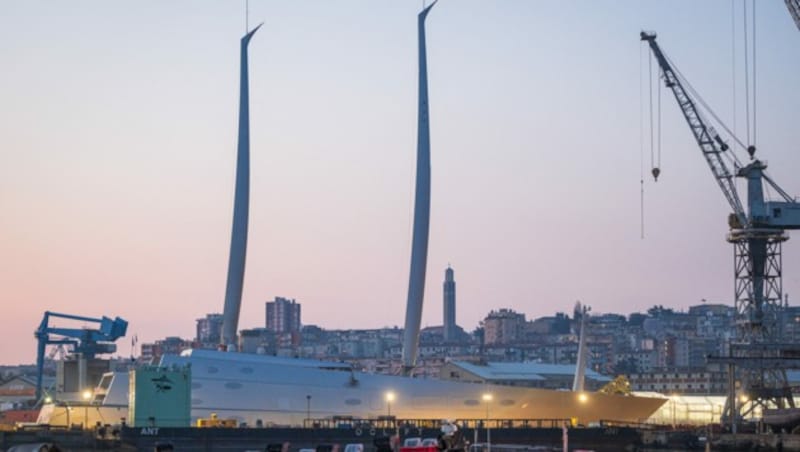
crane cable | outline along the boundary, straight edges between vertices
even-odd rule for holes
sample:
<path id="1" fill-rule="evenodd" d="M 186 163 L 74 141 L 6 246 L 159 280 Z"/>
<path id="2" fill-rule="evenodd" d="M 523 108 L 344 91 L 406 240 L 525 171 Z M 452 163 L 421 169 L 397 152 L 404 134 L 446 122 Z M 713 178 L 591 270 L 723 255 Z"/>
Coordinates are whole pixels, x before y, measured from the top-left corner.
<path id="1" fill-rule="evenodd" d="M 735 27 L 736 11 L 735 0 L 731 0 L 731 59 L 732 79 L 732 94 L 733 116 L 733 134 L 729 134 L 733 140 L 737 131 L 737 105 L 736 62 L 736 25 Z"/>
<path id="2" fill-rule="evenodd" d="M 668 61 L 672 67 L 674 74 L 686 88 L 693 97 L 714 119 L 733 139 L 741 148 L 746 150 L 748 148 L 741 141 L 726 125 L 693 87 L 689 81 L 685 78 L 678 68 L 669 58 L 665 53 L 664 56 Z M 720 152 L 721 155 L 726 158 L 733 167 L 735 171 L 743 166 L 737 155 L 733 151 L 730 147 L 731 152 Z M 703 116 L 701 111 L 698 108 L 698 113 L 705 124 L 710 122 Z"/>
<path id="3" fill-rule="evenodd" d="M 653 58 L 651 53 L 649 57 L 648 63 L 649 69 L 648 77 L 649 83 L 649 122 L 650 144 L 650 154 L 651 168 L 654 167 L 654 129 L 653 100 L 653 85 L 652 62 Z"/>
<path id="4" fill-rule="evenodd" d="M 661 165 L 661 158 L 662 130 L 661 123 L 662 125 L 661 116 L 661 85 L 660 80 L 657 79 L 656 83 L 657 85 L 657 138 L 657 156 L 656 165 L 653 170 L 658 170 L 658 173 L 660 173 Z M 663 74 L 663 71 L 659 70 L 659 74 Z"/>
<path id="5" fill-rule="evenodd" d="M 750 129 L 750 91 L 749 74 L 748 41 L 748 34 L 747 7 L 746 0 L 743 0 L 743 27 L 744 45 L 745 85 L 745 95 L 746 125 L 746 136 L 748 144 L 752 144 Z"/>
<path id="6" fill-rule="evenodd" d="M 690 93 L 700 104 L 729 135 L 731 135 L 735 143 L 739 145 L 742 149 L 746 150 L 747 146 L 734 134 L 705 101 L 699 93 L 695 90 L 691 84 L 683 75 L 675 64 L 669 58 L 665 53 L 664 56 L 670 64 L 675 74 L 680 79 L 681 84 L 685 85 L 687 89 Z M 732 156 L 739 165 L 741 164 L 737 156 L 732 153 Z"/>
<path id="7" fill-rule="evenodd" d="M 745 65 L 746 120 L 748 149 L 747 150 L 752 160 L 755 154 L 757 138 L 757 77 L 756 24 L 756 4 L 755 0 L 751 0 L 752 18 L 752 24 L 749 24 L 747 16 L 747 5 L 746 0 L 743 0 L 744 53 Z M 748 28 L 752 26 L 752 38 L 748 40 Z M 752 97 L 750 93 L 751 89 L 750 76 L 752 71 Z M 750 104 L 752 100 L 752 116 L 750 113 Z M 750 63 L 749 58 L 752 52 L 752 64 Z M 751 133 L 751 124 L 752 126 L 752 136 Z"/>
<path id="8" fill-rule="evenodd" d="M 640 127 L 639 133 L 640 143 L 640 238 L 644 239 L 645 235 L 644 230 L 644 146 L 644 110 L 643 87 L 643 58 L 644 46 L 640 45 L 639 60 L 639 101 L 640 119 L 639 123 Z"/>
<path id="9" fill-rule="evenodd" d="M 652 69 L 653 56 L 650 52 L 649 61 L 649 106 L 650 144 L 651 172 L 656 183 L 660 174 L 660 145 L 661 135 L 660 120 L 661 116 L 660 107 L 660 85 L 658 81 L 658 75 L 656 75 L 657 92 L 658 120 L 658 144 L 656 147 L 655 138 L 655 131 L 654 120 L 655 116 L 653 110 L 654 106 L 653 97 L 653 67 Z M 656 159 L 656 149 L 658 149 L 658 156 Z"/>
<path id="10" fill-rule="evenodd" d="M 756 108 L 757 104 L 757 81 L 756 74 L 757 76 L 756 51 L 756 4 L 755 0 L 752 0 L 753 20 L 752 46 L 753 60 L 753 136 L 753 146 L 755 146 L 757 141 L 757 112 Z"/>

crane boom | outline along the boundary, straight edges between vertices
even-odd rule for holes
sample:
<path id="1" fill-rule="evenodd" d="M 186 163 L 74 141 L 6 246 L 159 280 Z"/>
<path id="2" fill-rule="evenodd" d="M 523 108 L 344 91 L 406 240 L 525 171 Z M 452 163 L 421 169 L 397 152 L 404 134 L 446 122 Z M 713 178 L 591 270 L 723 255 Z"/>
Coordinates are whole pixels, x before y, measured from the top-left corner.
<path id="1" fill-rule="evenodd" d="M 796 25 L 800 30 L 800 0 L 785 0 L 785 3 Z"/>
<path id="2" fill-rule="evenodd" d="M 713 127 L 707 126 L 691 98 L 687 93 L 669 61 L 658 46 L 655 33 L 647 33 L 642 31 L 640 40 L 647 41 L 662 71 L 666 86 L 671 89 L 696 140 L 712 172 L 740 225 L 747 225 L 747 215 L 735 187 L 734 174 L 730 171 L 722 158 L 722 152 L 726 151 L 728 147 L 717 133 Z"/>

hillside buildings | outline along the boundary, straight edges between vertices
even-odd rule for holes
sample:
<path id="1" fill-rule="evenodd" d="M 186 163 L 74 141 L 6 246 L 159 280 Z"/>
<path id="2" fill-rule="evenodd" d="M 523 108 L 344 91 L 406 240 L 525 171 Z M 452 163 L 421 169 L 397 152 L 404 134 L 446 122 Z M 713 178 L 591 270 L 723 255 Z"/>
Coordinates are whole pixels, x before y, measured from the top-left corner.
<path id="1" fill-rule="evenodd" d="M 597 388 L 616 375 L 626 375 L 633 390 L 661 392 L 667 394 L 722 394 L 725 386 L 725 370 L 707 364 L 707 356 L 727 354 L 734 327 L 735 312 L 733 306 L 703 302 L 682 312 L 656 305 L 642 313 L 599 313 L 590 316 L 587 323 L 588 369 L 587 388 Z M 467 333 L 455 324 L 455 280 L 452 268 L 445 269 L 443 288 L 443 320 L 441 325 L 423 328 L 420 333 L 419 358 L 414 373 L 418 376 L 554 388 L 569 388 L 577 358 L 578 342 L 578 315 L 562 313 L 527 320 L 525 314 L 508 308 L 491 309 L 474 332 Z M 267 303 L 264 326 L 239 331 L 239 349 L 243 352 L 346 362 L 368 372 L 397 374 L 401 369 L 403 329 L 397 326 L 374 329 L 329 330 L 313 325 L 301 325 L 300 304 L 293 299 L 278 297 Z M 177 353 L 184 348 L 216 348 L 220 332 L 219 314 L 209 314 L 197 321 L 197 336 L 192 341 L 172 336 L 149 344 L 142 344 L 140 361 L 157 360 L 162 353 Z M 784 341 L 797 341 L 800 336 L 800 308 L 785 306 L 780 314 L 780 330 Z M 511 373 L 504 376 L 498 369 Z"/>

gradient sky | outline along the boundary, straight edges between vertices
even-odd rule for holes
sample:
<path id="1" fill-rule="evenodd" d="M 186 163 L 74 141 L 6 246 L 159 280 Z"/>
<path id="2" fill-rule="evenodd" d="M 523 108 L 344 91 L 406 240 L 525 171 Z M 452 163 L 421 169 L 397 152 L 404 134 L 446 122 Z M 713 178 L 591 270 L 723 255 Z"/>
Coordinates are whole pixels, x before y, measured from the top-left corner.
<path id="1" fill-rule="evenodd" d="M 733 117 L 731 1 L 519 1 L 442 0 L 428 16 L 428 37 L 433 181 L 430 246 L 423 326 L 441 324 L 443 271 L 450 262 L 457 278 L 457 322 L 470 331 L 492 309 L 510 307 L 532 318 L 570 310 L 578 299 L 597 312 L 635 312 L 659 303 L 679 310 L 706 300 L 733 304 L 732 246 L 725 242 L 727 207 L 671 95 L 663 90 L 662 175 L 657 185 L 648 177 L 645 188 L 646 239 L 640 239 L 640 107 L 641 29 L 656 30 L 665 52 L 729 124 Z M 0 358 L 0 364 L 35 361 L 34 331 L 45 309 L 90 316 L 123 316 L 142 343 L 171 335 L 193 337 L 196 317 L 222 311 L 231 227 L 237 123 L 239 40 L 244 31 L 244 2 L 187 0 L 122 2 L 0 1 Z M 240 328 L 264 326 L 264 302 L 280 295 L 302 302 L 303 322 L 329 328 L 370 328 L 403 324 L 409 269 L 416 133 L 416 17 L 421 1 L 252 1 L 250 23 L 267 22 L 250 44 L 252 186 L 249 246 Z M 789 194 L 799 194 L 800 35 L 781 0 L 757 1 L 758 155 L 770 163 L 770 172 Z M 784 246 L 784 289 L 800 298 L 800 244 L 793 239 Z M 743 70 L 738 69 L 738 131 L 744 136 Z M 737 1 L 737 44 L 741 48 L 741 2 Z M 129 343 L 122 339 L 119 351 L 130 354 Z"/>

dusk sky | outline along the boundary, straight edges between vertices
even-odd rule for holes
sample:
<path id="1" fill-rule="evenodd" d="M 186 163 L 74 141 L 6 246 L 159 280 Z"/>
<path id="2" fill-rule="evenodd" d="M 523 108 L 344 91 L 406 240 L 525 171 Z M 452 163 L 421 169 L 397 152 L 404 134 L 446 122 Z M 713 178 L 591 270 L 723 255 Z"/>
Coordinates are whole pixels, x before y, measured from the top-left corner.
<path id="1" fill-rule="evenodd" d="M 645 158 L 645 239 L 640 238 L 640 122 L 640 76 L 650 57 L 639 38 L 641 29 L 657 31 L 662 48 L 721 117 L 733 128 L 732 5 L 736 5 L 737 132 L 745 140 L 742 1 L 441 0 L 427 18 L 432 157 L 431 229 L 423 326 L 441 325 L 443 272 L 450 262 L 457 282 L 457 322 L 470 332 L 491 309 L 511 308 L 531 318 L 570 311 L 577 299 L 599 312 L 637 312 L 658 304 L 681 310 L 705 300 L 733 305 L 733 250 L 726 240 L 728 208 L 671 94 L 662 87 L 662 175 L 656 184 L 650 176 L 649 140 Z M 0 364 L 33 363 L 36 354 L 33 333 L 45 310 L 90 316 L 120 316 L 130 322 L 128 333 L 145 342 L 169 336 L 194 337 L 195 319 L 223 309 L 232 216 L 238 106 L 239 39 L 245 31 L 244 2 L 197 0 L 120 2 L 3 0 L 0 7 Z M 266 22 L 250 43 L 251 166 L 250 233 L 240 328 L 264 326 L 265 302 L 281 295 L 302 303 L 302 322 L 328 328 L 371 328 L 403 325 L 409 273 L 416 135 L 417 17 L 421 0 L 251 0 L 250 25 Z M 791 195 L 800 194 L 800 35 L 782 0 L 757 1 L 757 155 L 770 164 L 768 172 Z M 793 306 L 800 300 L 800 237 L 784 244 L 784 290 Z M 130 338 L 118 342 L 122 356 L 130 355 Z"/>

